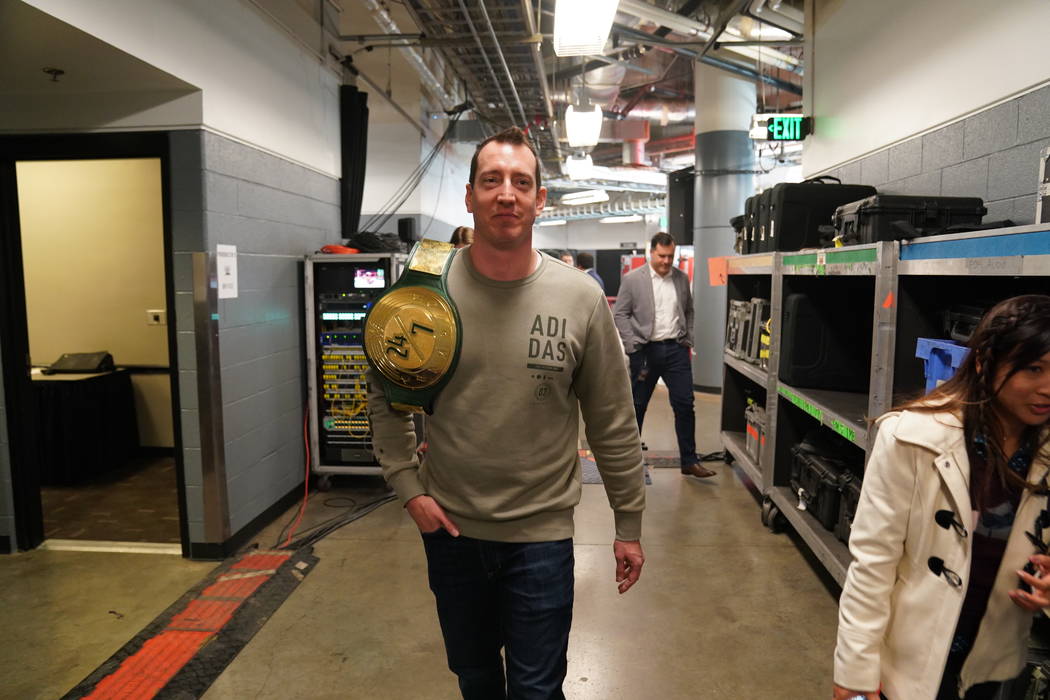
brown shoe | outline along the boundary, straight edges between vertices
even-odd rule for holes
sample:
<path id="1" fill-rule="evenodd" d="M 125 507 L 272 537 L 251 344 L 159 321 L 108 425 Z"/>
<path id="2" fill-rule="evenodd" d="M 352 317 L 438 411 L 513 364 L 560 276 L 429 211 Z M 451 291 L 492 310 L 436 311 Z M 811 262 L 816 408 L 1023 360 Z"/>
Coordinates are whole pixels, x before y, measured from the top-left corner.
<path id="1" fill-rule="evenodd" d="M 714 476 L 718 473 L 706 468 L 698 464 L 694 464 L 687 467 L 683 467 L 681 470 L 683 476 L 689 476 L 699 478 L 705 478 Z"/>

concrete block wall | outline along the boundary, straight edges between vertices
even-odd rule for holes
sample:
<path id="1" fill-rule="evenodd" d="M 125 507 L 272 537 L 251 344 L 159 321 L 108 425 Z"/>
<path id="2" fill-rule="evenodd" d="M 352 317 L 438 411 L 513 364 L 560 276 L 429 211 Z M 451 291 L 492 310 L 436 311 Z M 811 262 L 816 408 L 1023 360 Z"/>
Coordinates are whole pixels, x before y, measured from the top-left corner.
<path id="1" fill-rule="evenodd" d="M 1011 220 L 1018 225 L 1034 223 L 1040 151 L 1050 145 L 1050 86 L 1046 86 L 970 116 L 962 120 L 822 173 L 840 177 L 844 183 L 868 184 L 887 194 L 960 196 L 975 196 L 983 198 L 988 211 L 983 221 Z"/>
<path id="2" fill-rule="evenodd" d="M 303 435 L 304 387 L 301 282 L 302 257 L 326 244 L 340 242 L 339 180 L 207 131 L 203 136 L 203 228 L 207 250 L 214 251 L 217 243 L 237 246 L 238 298 L 219 300 L 219 345 L 225 463 L 231 534 L 236 533 L 301 482 L 305 473 Z M 187 442 L 187 478 L 191 453 Z M 199 466 L 199 435 L 195 457 Z"/>

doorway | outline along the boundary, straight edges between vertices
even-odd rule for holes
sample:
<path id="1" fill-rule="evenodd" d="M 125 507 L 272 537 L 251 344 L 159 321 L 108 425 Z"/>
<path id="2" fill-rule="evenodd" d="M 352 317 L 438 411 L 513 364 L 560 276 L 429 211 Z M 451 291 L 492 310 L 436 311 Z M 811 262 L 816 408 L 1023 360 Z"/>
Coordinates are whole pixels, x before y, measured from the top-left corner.
<path id="1" fill-rule="evenodd" d="M 59 138 L 71 147 L 62 152 L 53 142 L 43 155 L 27 143 L 6 162 L 2 252 L 7 304 L 0 320 L 18 547 L 96 545 L 97 541 L 162 544 L 187 554 L 174 358 L 174 315 L 166 186 L 165 140 L 162 135 L 140 135 Z M 68 365 L 68 371 L 52 372 L 56 365 Z"/>

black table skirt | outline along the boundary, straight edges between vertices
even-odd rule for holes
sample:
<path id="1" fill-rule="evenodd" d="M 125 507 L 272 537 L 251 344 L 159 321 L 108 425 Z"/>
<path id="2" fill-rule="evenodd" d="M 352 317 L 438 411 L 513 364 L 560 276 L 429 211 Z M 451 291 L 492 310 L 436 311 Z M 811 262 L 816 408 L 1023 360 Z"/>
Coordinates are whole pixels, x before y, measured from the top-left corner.
<path id="1" fill-rule="evenodd" d="M 127 371 L 118 371 L 93 375 L 80 375 L 66 379 L 38 378 L 33 381 L 33 406 L 40 481 L 41 485 L 51 486 L 79 484 L 92 480 L 108 471 L 122 467 L 138 448 L 138 435 L 131 376 Z"/>

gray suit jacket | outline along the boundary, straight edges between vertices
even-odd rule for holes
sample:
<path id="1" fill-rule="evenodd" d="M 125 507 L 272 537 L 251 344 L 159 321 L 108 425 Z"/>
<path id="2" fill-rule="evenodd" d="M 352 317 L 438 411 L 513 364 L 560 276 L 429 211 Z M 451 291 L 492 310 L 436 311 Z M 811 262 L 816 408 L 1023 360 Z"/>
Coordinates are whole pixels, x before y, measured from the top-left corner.
<path id="1" fill-rule="evenodd" d="M 623 277 L 613 309 L 614 319 L 626 352 L 630 354 L 638 350 L 640 346 L 650 341 L 655 317 L 655 303 L 652 289 L 651 266 L 647 263 Z M 670 273 L 677 293 L 680 313 L 679 317 L 684 326 L 679 328 L 679 342 L 689 347 L 693 347 L 693 322 L 694 312 L 690 281 L 686 273 L 672 266 Z"/>

